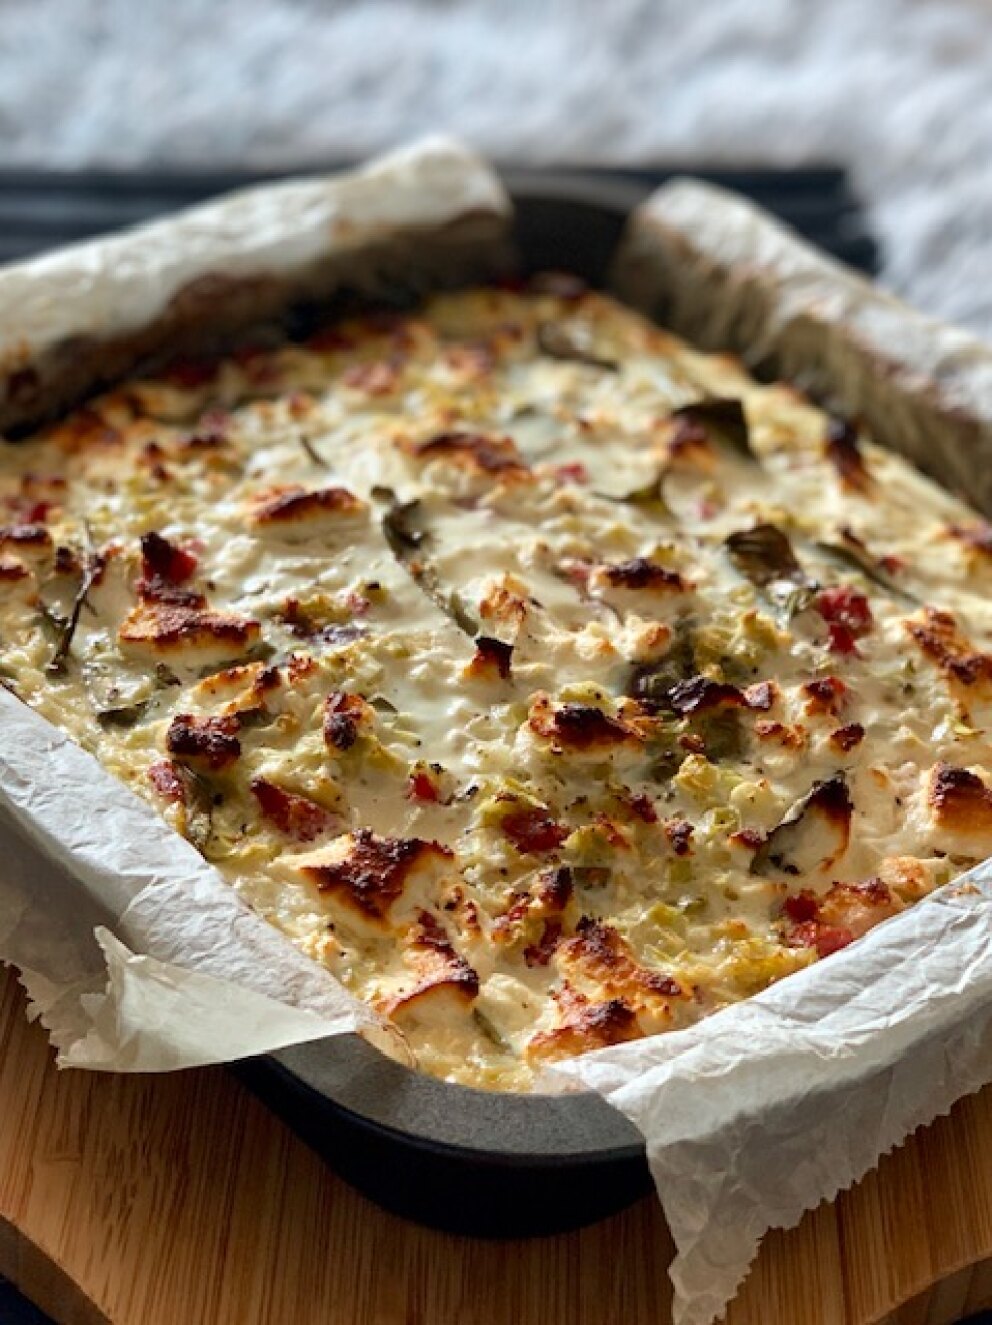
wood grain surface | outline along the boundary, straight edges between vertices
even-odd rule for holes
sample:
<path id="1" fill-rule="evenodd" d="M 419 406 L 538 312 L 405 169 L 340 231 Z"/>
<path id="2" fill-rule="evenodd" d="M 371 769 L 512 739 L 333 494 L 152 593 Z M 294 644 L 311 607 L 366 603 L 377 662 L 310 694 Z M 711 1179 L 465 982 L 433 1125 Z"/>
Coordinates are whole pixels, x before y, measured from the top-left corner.
<path id="1" fill-rule="evenodd" d="M 212 1069 L 155 1078 L 56 1071 L 43 1030 L 26 1023 L 23 998 L 13 976 L 0 969 L 0 1271 L 63 1325 L 456 1325 L 668 1325 L 670 1237 L 653 1198 L 593 1228 L 553 1238 L 495 1244 L 429 1232 L 382 1212 L 351 1190 L 224 1070 Z M 797 1229 L 768 1236 L 754 1269 L 727 1316 L 730 1325 L 945 1325 L 992 1302 L 992 1088 L 959 1104 L 949 1117 L 920 1132 L 848 1194 L 808 1215 Z"/>

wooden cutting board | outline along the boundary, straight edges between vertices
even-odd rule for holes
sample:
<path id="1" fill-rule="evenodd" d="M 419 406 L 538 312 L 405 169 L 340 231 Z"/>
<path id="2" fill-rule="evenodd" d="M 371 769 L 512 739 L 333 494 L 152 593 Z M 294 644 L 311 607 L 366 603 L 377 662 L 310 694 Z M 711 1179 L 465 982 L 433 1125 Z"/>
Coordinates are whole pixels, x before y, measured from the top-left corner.
<path id="1" fill-rule="evenodd" d="M 25 1021 L 23 997 L 12 976 L 0 969 L 0 1270 L 62 1325 L 459 1325 L 668 1325 L 671 1293 L 665 1271 L 673 1250 L 658 1205 L 651 1198 L 619 1216 L 578 1233 L 515 1243 L 488 1243 L 433 1233 L 385 1214 L 345 1185 L 230 1075 L 219 1068 L 153 1078 L 56 1071 L 43 1030 Z M 727 1316 L 728 1325 L 945 1325 L 992 1302 L 992 1087 L 916 1136 L 848 1194 L 808 1215 L 796 1230 L 768 1236 L 754 1270 Z"/>

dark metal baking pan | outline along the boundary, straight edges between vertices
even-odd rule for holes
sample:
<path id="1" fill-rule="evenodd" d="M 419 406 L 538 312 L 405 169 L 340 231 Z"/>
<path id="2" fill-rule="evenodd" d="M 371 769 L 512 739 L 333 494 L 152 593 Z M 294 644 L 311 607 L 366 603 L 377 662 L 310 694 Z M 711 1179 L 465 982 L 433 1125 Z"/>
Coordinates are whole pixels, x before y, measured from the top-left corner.
<path id="1" fill-rule="evenodd" d="M 492 1237 L 518 1237 L 557 1232 L 591 1223 L 629 1205 L 651 1189 L 642 1137 L 632 1125 L 594 1093 L 556 1096 L 487 1092 L 439 1081 L 391 1061 L 356 1036 L 343 1036 L 237 1065 L 237 1074 L 349 1182 L 391 1212 L 453 1233 Z"/>
<path id="2" fill-rule="evenodd" d="M 0 262 L 16 261 L 59 245 L 149 220 L 224 192 L 288 175 L 320 173 L 355 163 L 323 161 L 297 164 L 275 172 L 237 169 L 57 170 L 21 167 L 0 169 Z M 746 195 L 841 260 L 872 273 L 878 269 L 879 252 L 843 169 L 833 165 L 813 165 L 798 169 L 656 164 L 633 167 L 506 168 L 502 173 L 513 188 L 533 199 L 543 195 L 553 204 L 578 189 L 590 197 L 600 194 L 604 203 L 614 196 L 613 186 L 643 195 L 680 172 L 727 187 Z"/>
<path id="3" fill-rule="evenodd" d="M 628 1205 L 651 1189 L 642 1138 L 633 1125 L 594 1094 L 551 1096 L 488 1093 L 439 1081 L 394 1063 L 359 1038 L 345 1035 L 237 1065 L 236 1072 L 347 1180 L 385 1208 L 412 1219 L 460 1234 L 514 1237 L 563 1231 L 600 1219 Z M 244 176 L 63 176 L 32 172 L 0 172 L 0 256 L 11 256 L 146 218 L 252 180 Z M 505 171 L 517 207 L 517 238 L 525 267 L 566 269 L 601 284 L 628 212 L 670 172 Z M 877 254 L 839 170 L 822 169 L 787 175 L 776 172 L 696 172 L 742 188 L 838 256 L 871 270 Z"/>

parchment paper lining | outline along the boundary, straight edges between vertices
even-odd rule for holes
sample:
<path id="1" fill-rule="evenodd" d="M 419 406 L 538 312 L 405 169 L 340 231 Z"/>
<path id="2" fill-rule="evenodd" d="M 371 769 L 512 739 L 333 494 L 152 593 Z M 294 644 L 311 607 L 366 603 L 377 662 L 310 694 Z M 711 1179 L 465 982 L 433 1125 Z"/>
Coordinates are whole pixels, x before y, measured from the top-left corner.
<path id="1" fill-rule="evenodd" d="M 329 177 L 289 181 L 243 190 L 131 231 L 61 249 L 5 270 L 0 276 L 0 371 L 10 362 L 34 362 L 53 346 L 87 337 L 105 341 L 153 322 L 182 290 L 205 278 L 257 280 L 313 270 L 316 263 L 343 254 L 356 254 L 380 240 L 396 241 L 406 234 L 424 234 L 465 216 L 507 214 L 510 205 L 494 172 L 464 145 L 437 135 L 373 161 L 361 169 Z"/>
<path id="2" fill-rule="evenodd" d="M 10 694 L 0 688 L 0 851 L 0 959 L 18 966 L 35 1010 L 48 1029 L 62 1065 L 125 1071 L 158 1071 L 234 1059 L 368 1026 L 372 1015 L 324 971 L 248 909 L 213 869 L 151 809 L 70 740 Z"/>
<path id="3" fill-rule="evenodd" d="M 876 929 L 852 947 L 688 1031 L 597 1052 L 556 1068 L 557 1084 L 597 1090 L 644 1132 L 654 1178 L 679 1252 L 672 1268 L 677 1325 L 709 1325 L 735 1292 L 767 1228 L 795 1224 L 803 1213 L 862 1176 L 886 1151 L 992 1077 L 992 869 L 983 864 L 965 885 L 960 881 Z M 354 1029 L 371 1016 L 328 975 L 247 910 L 210 867 L 153 812 L 45 721 L 0 689 L 0 959 L 20 965 L 35 1010 L 49 1028 L 63 1064 L 118 1070 L 160 1070 L 235 1058 Z M 139 323 L 149 310 L 125 298 L 118 309 L 106 261 L 68 256 L 95 295 L 92 318 Z M 30 337 L 34 345 L 74 330 L 59 316 L 58 281 L 51 282 L 50 324 L 44 304 L 44 273 L 37 269 Z M 416 194 L 415 148 L 395 176 L 376 174 L 375 221 L 389 231 L 389 188 Z M 701 266 L 694 284 L 688 250 L 678 297 L 715 306 L 720 287 Z M 429 145 L 462 163 L 421 181 L 444 179 L 445 197 L 459 197 L 458 171 L 481 168 L 455 144 Z M 164 227 L 157 239 L 182 265 L 186 231 Z M 500 207 L 499 191 L 480 183 L 479 200 Z M 235 248 L 246 240 L 238 222 L 224 236 Z M 844 333 L 839 323 L 823 333 L 833 346 Z M 919 335 L 919 320 L 906 312 L 907 326 Z"/>

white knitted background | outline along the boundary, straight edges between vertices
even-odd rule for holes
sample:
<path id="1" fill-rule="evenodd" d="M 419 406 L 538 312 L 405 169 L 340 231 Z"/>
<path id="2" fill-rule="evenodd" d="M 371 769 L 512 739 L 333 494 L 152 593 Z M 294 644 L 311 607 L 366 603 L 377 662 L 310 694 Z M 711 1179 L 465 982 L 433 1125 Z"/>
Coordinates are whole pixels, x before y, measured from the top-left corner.
<path id="1" fill-rule="evenodd" d="M 489 152 L 522 162 L 694 160 L 780 164 L 832 157 L 849 165 L 888 252 L 884 278 L 920 306 L 992 334 L 992 0 L 355 0 L 0 0 L 0 164 L 278 163 L 364 154 L 434 128 L 455 131 Z"/>

